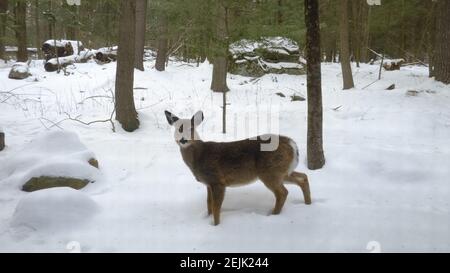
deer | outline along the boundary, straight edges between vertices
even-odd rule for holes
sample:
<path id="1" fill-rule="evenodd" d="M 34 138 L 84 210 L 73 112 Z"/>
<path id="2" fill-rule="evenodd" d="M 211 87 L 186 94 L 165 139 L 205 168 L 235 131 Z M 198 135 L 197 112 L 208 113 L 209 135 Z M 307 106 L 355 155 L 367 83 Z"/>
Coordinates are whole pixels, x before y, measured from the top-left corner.
<path id="1" fill-rule="evenodd" d="M 312 203 L 308 178 L 306 174 L 295 171 L 299 163 L 299 150 L 295 141 L 290 138 L 279 135 L 265 135 L 243 140 L 231 142 L 205 142 L 201 140 L 197 130 L 198 126 L 204 121 L 204 115 L 202 111 L 197 112 L 191 119 L 181 119 L 169 111 L 165 111 L 165 115 L 169 124 L 173 127 L 175 140 L 179 147 L 184 162 L 191 171 L 197 181 L 204 184 L 207 189 L 207 210 L 208 216 L 213 215 L 213 224 L 216 226 L 220 224 L 220 214 L 227 187 L 235 187 L 247 185 L 259 180 L 275 195 L 275 206 L 272 211 L 273 216 L 280 214 L 288 195 L 285 184 L 294 184 L 299 186 L 302 190 L 305 204 L 309 205 Z M 277 147 L 271 150 L 267 149 L 262 149 L 263 145 L 276 138 L 278 140 Z"/>

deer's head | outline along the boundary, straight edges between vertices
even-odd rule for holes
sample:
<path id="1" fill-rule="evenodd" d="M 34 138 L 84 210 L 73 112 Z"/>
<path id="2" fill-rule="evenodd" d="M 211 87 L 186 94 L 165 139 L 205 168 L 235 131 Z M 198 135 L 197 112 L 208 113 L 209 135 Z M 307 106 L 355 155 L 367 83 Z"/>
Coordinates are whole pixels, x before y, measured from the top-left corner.
<path id="1" fill-rule="evenodd" d="M 174 127 L 175 130 L 174 135 L 176 143 L 182 148 L 188 147 L 194 142 L 200 140 L 200 138 L 196 130 L 196 128 L 204 121 L 204 116 L 202 111 L 197 112 L 191 119 L 180 119 L 175 115 L 168 111 L 165 111 L 165 115 L 169 124 Z"/>

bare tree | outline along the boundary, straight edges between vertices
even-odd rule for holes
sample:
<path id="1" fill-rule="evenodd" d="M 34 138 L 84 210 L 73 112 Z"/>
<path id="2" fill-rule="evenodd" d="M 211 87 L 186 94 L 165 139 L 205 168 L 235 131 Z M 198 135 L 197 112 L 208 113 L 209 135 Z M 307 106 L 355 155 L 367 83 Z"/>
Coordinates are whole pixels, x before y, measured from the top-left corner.
<path id="1" fill-rule="evenodd" d="M 348 6 L 348 0 L 341 0 L 341 4 L 340 31 L 340 57 L 342 69 L 343 79 L 343 88 L 344 90 L 353 88 L 354 86 L 350 60 L 349 45 L 349 29 Z"/>
<path id="2" fill-rule="evenodd" d="M 217 0 L 217 11 L 216 22 L 217 26 L 216 33 L 216 39 L 214 52 L 213 67 L 213 73 L 212 78 L 211 89 L 215 92 L 228 92 L 229 90 L 227 83 L 227 72 L 228 62 L 227 58 L 228 54 L 228 41 L 227 18 L 227 8 L 223 0 Z"/>
<path id="3" fill-rule="evenodd" d="M 136 0 L 120 0 L 120 12 L 119 37 L 117 63 L 115 94 L 115 98 L 116 118 L 120 123 L 125 131 L 132 132 L 139 128 L 139 122 L 137 112 L 135 108 L 133 91 L 134 77 L 135 36 L 136 16 Z"/>
<path id="4" fill-rule="evenodd" d="M 136 47 L 135 52 L 135 68 L 144 71 L 144 52 L 145 42 L 146 28 L 147 0 L 136 0 L 136 39 L 135 43 Z"/>
<path id="5" fill-rule="evenodd" d="M 323 118 L 322 99 L 321 76 L 321 59 L 320 36 L 320 31 L 319 8 L 318 0 L 305 0 L 305 21 L 307 30 L 306 37 L 307 78 L 308 113 L 307 155 L 308 167 L 309 169 L 314 170 L 322 168 L 325 164 L 325 160 L 323 148 Z"/>
<path id="6" fill-rule="evenodd" d="M 165 71 L 167 57 L 168 51 L 168 21 L 167 14 L 164 13 L 166 12 L 161 12 L 161 13 L 158 19 L 159 19 L 159 26 L 158 43 L 157 56 L 156 60 L 155 67 L 157 71 Z"/>
<path id="7" fill-rule="evenodd" d="M 15 12 L 15 30 L 18 47 L 17 56 L 17 61 L 24 62 L 28 61 L 27 40 L 27 33 L 26 18 L 27 4 L 26 0 L 17 0 L 14 10 Z"/>
<path id="8" fill-rule="evenodd" d="M 450 1 L 446 0 L 438 0 L 437 5 L 437 11 L 435 39 L 434 66 L 434 75 L 436 80 L 450 85 L 450 45 L 449 41 L 450 37 Z"/>

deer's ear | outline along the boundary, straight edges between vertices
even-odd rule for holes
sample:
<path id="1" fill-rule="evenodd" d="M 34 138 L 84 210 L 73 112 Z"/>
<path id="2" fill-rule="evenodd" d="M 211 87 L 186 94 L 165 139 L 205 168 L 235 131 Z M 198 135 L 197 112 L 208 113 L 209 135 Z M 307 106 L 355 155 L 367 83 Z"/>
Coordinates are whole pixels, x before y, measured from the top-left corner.
<path id="1" fill-rule="evenodd" d="M 191 122 L 195 127 L 199 126 L 204 120 L 204 115 L 202 111 L 197 112 L 193 117 L 192 116 Z"/>
<path id="2" fill-rule="evenodd" d="M 165 111 L 165 115 L 169 124 L 172 125 L 174 125 L 179 119 L 178 117 L 168 111 Z"/>

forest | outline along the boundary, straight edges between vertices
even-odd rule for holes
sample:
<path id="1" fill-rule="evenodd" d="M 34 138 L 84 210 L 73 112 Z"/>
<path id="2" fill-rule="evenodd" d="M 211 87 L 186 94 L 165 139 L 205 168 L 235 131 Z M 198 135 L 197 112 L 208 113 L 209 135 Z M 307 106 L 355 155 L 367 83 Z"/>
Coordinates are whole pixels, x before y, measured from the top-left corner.
<path id="1" fill-rule="evenodd" d="M 450 1 L 441 0 L 42 0 L 0 0 L 0 242 L 0 252 L 445 252 L 450 250 L 450 192 L 448 159 L 450 151 Z"/>

